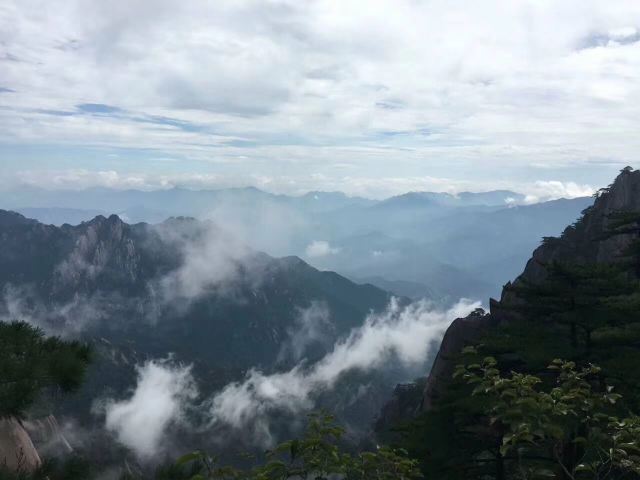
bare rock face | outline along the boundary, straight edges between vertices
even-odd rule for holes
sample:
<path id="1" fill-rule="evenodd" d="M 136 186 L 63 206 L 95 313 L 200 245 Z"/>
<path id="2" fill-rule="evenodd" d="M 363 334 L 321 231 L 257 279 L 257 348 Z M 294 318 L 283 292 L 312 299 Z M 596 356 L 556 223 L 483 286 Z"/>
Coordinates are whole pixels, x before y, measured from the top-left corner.
<path id="1" fill-rule="evenodd" d="M 17 472 L 32 472 L 41 465 L 41 459 L 29 435 L 19 420 L 12 417 L 0 419 L 0 462 L 11 470 Z"/>

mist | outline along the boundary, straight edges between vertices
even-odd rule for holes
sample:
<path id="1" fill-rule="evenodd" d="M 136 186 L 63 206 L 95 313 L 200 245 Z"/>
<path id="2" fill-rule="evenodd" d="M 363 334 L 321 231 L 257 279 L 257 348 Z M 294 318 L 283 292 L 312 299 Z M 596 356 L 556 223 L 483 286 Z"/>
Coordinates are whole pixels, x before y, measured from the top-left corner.
<path id="1" fill-rule="evenodd" d="M 89 296 L 76 293 L 69 301 L 46 304 L 32 286 L 7 284 L 0 293 L 0 321 L 24 321 L 43 330 L 47 334 L 65 337 L 75 337 L 82 332 L 97 325 L 110 315 L 115 305 L 122 305 L 125 300 L 114 294 L 106 295 L 99 292 Z"/>
<path id="2" fill-rule="evenodd" d="M 150 460 L 166 448 L 167 433 L 171 426 L 185 422 L 187 409 L 196 399 L 198 392 L 190 367 L 176 364 L 169 359 L 149 361 L 137 368 L 137 386 L 129 398 L 120 400 L 108 399 L 100 401 L 96 404 L 96 410 L 105 412 L 105 428 L 114 434 L 118 441 L 132 450 L 141 460 Z"/>
<path id="3" fill-rule="evenodd" d="M 154 231 L 158 233 L 163 243 L 171 246 L 178 254 L 180 261 L 176 268 L 149 282 L 148 288 L 151 295 L 161 307 L 187 305 L 205 295 L 233 297 L 239 293 L 238 285 L 242 282 L 247 282 L 256 288 L 262 280 L 264 264 L 260 255 L 249 248 L 243 239 L 209 221 L 200 222 L 190 219 L 171 219 L 166 223 L 154 226 Z"/>
<path id="4" fill-rule="evenodd" d="M 231 383 L 211 399 L 209 409 L 212 427 L 223 425 L 239 430 L 251 432 L 253 441 L 268 446 L 273 440 L 270 423 L 270 415 L 276 411 L 295 413 L 314 408 L 314 398 L 320 393 L 332 389 L 344 374 L 353 371 L 367 372 L 384 368 L 387 362 L 396 360 L 406 367 L 419 365 L 425 362 L 435 342 L 440 340 L 445 330 L 454 319 L 464 316 L 480 306 L 480 302 L 462 299 L 448 310 L 436 310 L 430 302 L 422 301 L 403 307 L 394 298 L 385 312 L 370 314 L 361 327 L 355 329 L 345 338 L 336 342 L 331 351 L 316 363 L 308 366 L 303 360 L 288 371 L 267 375 L 256 369 L 250 370 L 243 381 Z"/>
<path id="5" fill-rule="evenodd" d="M 326 302 L 312 301 L 308 308 L 298 308 L 295 320 L 295 324 L 287 330 L 287 339 L 283 344 L 278 355 L 278 360 L 282 362 L 292 358 L 296 362 L 301 360 L 308 349 L 314 345 L 326 346 L 327 347 L 331 346 L 331 341 L 335 328 L 331 320 L 331 314 L 328 306 Z"/>
<path id="6" fill-rule="evenodd" d="M 128 398 L 119 400 L 109 399 L 99 402 L 96 410 L 105 414 L 105 428 L 115 434 L 118 441 L 129 448 L 142 460 L 148 460 L 158 456 L 169 442 L 171 426 L 190 423 L 188 412 L 195 414 L 191 418 L 202 423 L 201 427 L 190 426 L 201 432 L 210 432 L 214 441 L 224 442 L 229 428 L 256 446 L 268 447 L 278 440 L 274 434 L 272 422 L 276 413 L 293 415 L 315 409 L 318 395 L 332 390 L 347 373 L 383 371 L 390 362 L 398 362 L 394 367 L 414 368 L 423 365 L 438 345 L 446 329 L 454 319 L 465 316 L 480 306 L 480 302 L 462 299 L 449 309 L 439 309 L 429 302 L 421 301 L 404 307 L 394 298 L 384 312 L 370 314 L 361 326 L 352 330 L 346 337 L 337 341 L 325 356 L 311 365 L 303 357 L 293 368 L 280 372 L 268 374 L 252 368 L 243 380 L 231 383 L 209 398 L 198 400 L 198 390 L 189 366 L 179 365 L 169 360 L 150 361 L 137 367 L 137 385 Z M 316 302 L 306 309 L 300 309 L 298 322 L 299 330 L 290 332 L 292 339 L 303 339 L 293 353 L 302 358 L 306 346 L 310 345 L 308 339 L 317 339 L 319 335 L 309 328 L 312 323 L 326 324 L 331 315 L 326 306 Z M 366 391 L 367 385 L 361 385 L 359 390 Z"/>

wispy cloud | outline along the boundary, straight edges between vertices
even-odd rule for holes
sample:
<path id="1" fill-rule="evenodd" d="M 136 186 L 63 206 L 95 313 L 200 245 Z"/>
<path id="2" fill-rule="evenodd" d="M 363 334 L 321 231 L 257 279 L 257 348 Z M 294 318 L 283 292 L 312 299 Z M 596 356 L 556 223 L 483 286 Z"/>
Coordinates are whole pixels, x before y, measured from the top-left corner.
<path id="1" fill-rule="evenodd" d="M 428 356 L 437 345 L 449 324 L 456 318 L 464 316 L 480 306 L 479 302 L 462 299 L 448 310 L 441 310 L 424 301 L 404 306 L 393 300 L 385 312 L 369 314 L 362 326 L 353 330 L 347 337 L 337 341 L 329 352 L 317 362 L 309 365 L 303 359 L 289 370 L 269 375 L 252 368 L 243 380 L 229 384 L 216 394 L 203 401 L 198 400 L 198 391 L 190 367 L 177 364 L 170 359 L 151 361 L 137 367 L 137 384 L 125 399 L 102 399 L 96 402 L 94 412 L 105 415 L 106 428 L 114 433 L 120 442 L 131 449 L 143 460 L 152 458 L 163 452 L 171 439 L 172 428 L 187 425 L 200 432 L 206 431 L 213 440 L 227 441 L 229 429 L 256 445 L 268 445 L 274 440 L 271 422 L 283 414 L 292 413 L 296 414 L 312 408 L 319 396 L 332 390 L 345 375 L 351 372 L 370 372 L 386 370 L 391 361 L 397 371 L 399 367 L 409 368 L 424 364 Z M 330 314 L 325 306 L 316 303 L 301 311 L 300 335 L 317 340 L 317 335 L 309 330 L 310 323 L 322 319 L 327 321 Z M 205 422 L 195 426 L 187 420 L 188 412 L 192 413 L 191 421 Z M 362 385 L 357 391 L 366 392 L 366 385 Z"/>
<path id="2" fill-rule="evenodd" d="M 638 138 L 640 53 L 640 5 L 634 0 L 611 2 L 576 0 L 561 2 L 498 1 L 414 2 L 410 0 L 338 3 L 332 2 L 176 2 L 141 0 L 118 9 L 70 0 L 64 6 L 9 0 L 0 11 L 0 61 L 3 107 L 0 111 L 0 153 L 4 173 L 24 168 L 50 168 L 56 162 L 50 157 L 27 155 L 27 148 L 40 144 L 78 170 L 89 166 L 85 148 L 152 150 L 155 157 L 180 158 L 181 174 L 202 171 L 228 177 L 272 177 L 284 173 L 298 183 L 321 183 L 319 174 L 336 184 L 344 183 L 344 166 L 348 164 L 350 179 L 366 179 L 373 196 L 383 196 L 384 178 L 446 177 L 451 171 L 481 181 L 487 170 L 499 169 L 502 177 L 524 182 L 540 166 L 560 172 L 569 164 L 588 169 L 591 180 L 550 175 L 553 181 L 606 182 L 613 168 L 636 160 L 640 145 Z M 95 155 L 108 171 L 124 164 L 103 154 Z M 164 174 L 176 173 L 176 168 L 165 167 Z M 147 163 L 139 169 L 148 172 L 152 167 Z"/>
<path id="3" fill-rule="evenodd" d="M 329 255 L 334 255 L 340 252 L 340 248 L 331 246 L 329 242 L 322 240 L 315 240 L 306 247 L 305 252 L 306 256 L 310 258 L 316 258 L 323 257 Z"/>
<path id="4" fill-rule="evenodd" d="M 102 187 L 117 190 L 133 189 L 147 191 L 176 188 L 203 189 L 217 189 L 235 187 L 255 186 L 269 192 L 298 195 L 318 190 L 329 191 L 341 191 L 350 195 L 381 199 L 413 191 L 444 192 L 454 194 L 467 191 L 509 190 L 528 195 L 531 202 L 566 197 L 589 196 L 597 188 L 592 185 L 556 179 L 525 181 L 494 179 L 478 179 L 460 180 L 449 177 L 417 176 L 402 177 L 390 176 L 382 178 L 351 176 L 335 176 L 315 175 L 304 178 L 282 175 L 258 175 L 250 173 L 235 175 L 191 173 L 161 174 L 144 172 L 132 173 L 122 173 L 115 170 L 97 171 L 82 169 L 67 170 L 21 170 L 10 179 L 5 178 L 5 189 L 19 187 L 36 187 L 51 190 L 81 190 L 89 188 Z M 226 205 L 217 214 L 232 211 L 232 205 Z M 224 222 L 233 224 L 233 216 L 227 215 Z M 549 177 L 548 170 L 542 169 L 543 177 Z"/>
<path id="5" fill-rule="evenodd" d="M 250 370 L 244 381 L 230 384 L 211 399 L 210 410 L 212 426 L 229 426 L 240 431 L 251 432 L 253 443 L 269 443 L 271 439 L 270 419 L 274 412 L 296 412 L 313 407 L 314 399 L 321 393 L 332 389 L 346 373 L 354 371 L 368 372 L 383 369 L 388 362 L 406 366 L 422 364 L 440 339 L 448 325 L 456 318 L 467 315 L 470 311 L 480 306 L 479 302 L 462 300 L 447 311 L 439 310 L 427 302 L 419 302 L 402 308 L 395 300 L 384 313 L 369 315 L 362 327 L 353 330 L 347 338 L 336 343 L 330 352 L 315 364 L 308 366 L 302 363 L 287 371 L 268 375 L 256 370 Z"/>

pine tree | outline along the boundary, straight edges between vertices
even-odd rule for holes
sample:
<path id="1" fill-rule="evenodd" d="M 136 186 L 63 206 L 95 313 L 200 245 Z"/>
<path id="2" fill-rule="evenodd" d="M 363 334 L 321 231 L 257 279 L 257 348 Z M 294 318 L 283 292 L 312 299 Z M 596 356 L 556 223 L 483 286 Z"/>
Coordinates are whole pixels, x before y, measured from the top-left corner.
<path id="1" fill-rule="evenodd" d="M 69 392 L 78 388 L 82 382 L 91 357 L 90 348 L 76 341 L 65 341 L 55 337 L 46 337 L 43 331 L 24 322 L 16 322 L 8 323 L 0 322 L 0 417 L 13 416 L 21 418 L 42 392 L 46 390 Z"/>
<path id="2" fill-rule="evenodd" d="M 567 326 L 570 344 L 573 349 L 582 348 L 587 358 L 591 353 L 593 332 L 600 328 L 613 325 L 621 319 L 610 312 L 611 298 L 633 293 L 635 287 L 629 283 L 622 269 L 615 265 L 597 264 L 583 264 L 554 261 L 545 265 L 547 276 L 543 282 L 534 284 L 523 280 L 507 288 L 522 300 L 511 307 L 526 319 L 536 322 L 554 323 Z"/>

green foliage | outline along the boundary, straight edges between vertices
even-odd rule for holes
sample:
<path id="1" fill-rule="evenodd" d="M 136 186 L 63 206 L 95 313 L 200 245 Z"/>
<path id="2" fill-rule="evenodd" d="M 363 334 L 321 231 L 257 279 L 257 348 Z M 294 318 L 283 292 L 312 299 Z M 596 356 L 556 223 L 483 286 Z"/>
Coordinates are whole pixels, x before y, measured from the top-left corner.
<path id="1" fill-rule="evenodd" d="M 621 254 L 619 264 L 633 272 L 636 278 L 640 278 L 640 211 L 630 210 L 623 210 L 610 213 L 607 217 L 607 229 L 602 237 L 605 239 L 623 235 L 629 238 L 628 244 Z"/>
<path id="2" fill-rule="evenodd" d="M 180 469 L 190 468 L 195 470 L 189 480 L 221 479 L 266 480 L 306 479 L 325 480 L 332 478 L 342 478 L 346 480 L 406 480 L 420 478 L 417 462 L 409 459 L 405 451 L 381 448 L 374 452 L 362 452 L 356 455 L 343 452 L 339 445 L 345 430 L 335 424 L 333 417 L 325 414 L 311 415 L 305 434 L 302 438 L 282 443 L 267 453 L 265 462 L 249 470 L 239 470 L 231 467 L 221 466 L 216 459 L 202 452 L 195 452 L 185 455 L 176 462 L 175 468 Z M 180 476 L 185 472 L 181 469 Z"/>
<path id="3" fill-rule="evenodd" d="M 46 337 L 42 331 L 24 322 L 16 322 L 8 323 L 0 322 L 0 417 L 7 416 L 22 417 L 27 409 L 33 404 L 43 390 L 49 388 L 65 392 L 73 391 L 80 386 L 91 357 L 90 348 L 75 341 L 64 341 L 56 337 Z"/>
<path id="4" fill-rule="evenodd" d="M 459 365 L 454 375 L 474 386 L 472 395 L 489 398 L 491 405 L 486 420 L 501 436 L 500 453 L 505 460 L 513 458 L 505 467 L 511 478 L 534 479 L 545 478 L 594 479 L 611 479 L 640 474 L 640 417 L 631 415 L 621 420 L 616 417 L 614 408 L 621 396 L 612 392 L 612 387 L 593 388 L 601 385 L 600 368 L 591 365 L 577 370 L 575 363 L 555 359 L 549 367 L 556 377 L 552 385 L 545 387 L 545 381 L 537 376 L 514 372 L 506 376 L 501 373 L 494 358 L 486 357 L 481 364 Z"/>
<path id="5" fill-rule="evenodd" d="M 614 314 L 618 311 L 612 308 L 612 299 L 617 299 L 635 292 L 635 285 L 630 283 L 624 270 L 615 265 L 597 264 L 582 264 L 554 261 L 544 265 L 547 279 L 540 283 L 533 283 L 522 280 L 506 290 L 516 294 L 524 302 L 516 304 L 512 308 L 531 320 L 550 324 L 569 326 L 568 334 L 572 348 L 582 347 L 588 356 L 592 347 L 592 334 L 597 329 L 627 320 L 625 316 L 619 318 Z M 624 309 L 625 315 L 629 309 Z"/>

